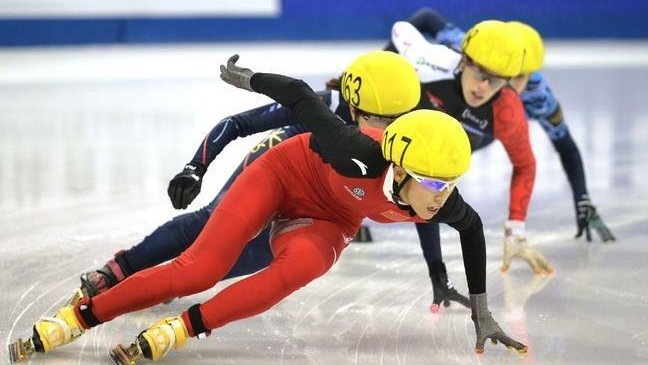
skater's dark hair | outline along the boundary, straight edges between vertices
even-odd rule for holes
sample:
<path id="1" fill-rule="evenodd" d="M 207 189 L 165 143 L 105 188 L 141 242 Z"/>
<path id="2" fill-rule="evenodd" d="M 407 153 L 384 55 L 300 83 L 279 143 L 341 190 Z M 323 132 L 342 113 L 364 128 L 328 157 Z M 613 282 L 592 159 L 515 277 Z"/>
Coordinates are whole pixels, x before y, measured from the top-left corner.
<path id="1" fill-rule="evenodd" d="M 341 80 L 342 76 L 340 75 L 339 77 L 328 80 L 325 85 L 326 89 L 327 90 L 331 90 L 340 91 L 341 89 Z"/>

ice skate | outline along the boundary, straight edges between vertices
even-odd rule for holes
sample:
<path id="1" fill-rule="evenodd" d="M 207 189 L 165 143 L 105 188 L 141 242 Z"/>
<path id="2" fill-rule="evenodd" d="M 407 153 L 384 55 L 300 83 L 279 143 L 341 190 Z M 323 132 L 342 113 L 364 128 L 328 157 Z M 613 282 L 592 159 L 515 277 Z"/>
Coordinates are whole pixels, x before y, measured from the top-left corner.
<path id="1" fill-rule="evenodd" d="M 19 339 L 13 343 L 9 344 L 8 350 L 10 358 L 10 363 L 14 363 L 22 361 L 30 357 L 35 351 L 34 344 L 31 338 L 26 339 Z"/>
<path id="2" fill-rule="evenodd" d="M 139 360 L 143 358 L 144 356 L 138 342 L 136 342 L 127 347 L 120 345 L 113 349 L 109 353 L 114 362 L 119 365 L 133 365 L 137 364 Z"/>
<path id="3" fill-rule="evenodd" d="M 120 345 L 110 351 L 110 355 L 117 365 L 136 365 L 140 359 L 145 358 L 155 361 L 166 355 L 171 348 L 177 349 L 183 347 L 186 342 L 188 334 L 182 319 L 178 316 L 165 318 L 138 335 L 136 342 L 127 347 Z"/>
<path id="4" fill-rule="evenodd" d="M 44 317 L 34 325 L 32 337 L 27 339 L 19 339 L 15 342 L 10 344 L 8 349 L 10 357 L 10 363 L 14 363 L 22 361 L 28 358 L 35 352 L 47 353 L 57 347 L 71 342 L 82 335 L 85 331 L 78 322 L 74 313 L 74 307 L 84 296 L 80 289 L 76 289 L 74 294 L 67 304 L 60 309 L 54 317 Z"/>
<path id="5" fill-rule="evenodd" d="M 109 289 L 126 278 L 123 271 L 115 259 L 111 259 L 100 269 L 93 271 L 84 273 L 80 276 L 81 288 L 84 294 L 89 297 L 95 296 Z"/>

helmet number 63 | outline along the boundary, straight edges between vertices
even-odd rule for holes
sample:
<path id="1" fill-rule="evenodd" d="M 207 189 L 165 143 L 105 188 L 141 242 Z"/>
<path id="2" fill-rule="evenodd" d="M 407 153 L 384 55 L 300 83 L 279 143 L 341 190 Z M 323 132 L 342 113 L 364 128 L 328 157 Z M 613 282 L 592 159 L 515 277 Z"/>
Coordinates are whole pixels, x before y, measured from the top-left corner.
<path id="1" fill-rule="evenodd" d="M 359 91 L 362 85 L 362 78 L 359 76 L 355 76 L 351 73 L 345 72 L 342 77 L 343 91 L 347 100 L 351 102 L 355 106 L 360 105 L 360 96 Z"/>

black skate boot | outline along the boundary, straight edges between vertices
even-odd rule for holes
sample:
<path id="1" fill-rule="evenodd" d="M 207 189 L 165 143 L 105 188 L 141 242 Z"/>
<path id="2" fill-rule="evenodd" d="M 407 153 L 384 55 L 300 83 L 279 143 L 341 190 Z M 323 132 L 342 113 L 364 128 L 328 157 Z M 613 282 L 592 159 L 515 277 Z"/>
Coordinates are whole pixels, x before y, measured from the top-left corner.
<path id="1" fill-rule="evenodd" d="M 123 269 L 117 261 L 117 259 L 123 252 L 122 250 L 116 254 L 114 258 L 110 260 L 101 268 L 95 271 L 83 273 L 80 278 L 81 282 L 81 289 L 87 297 L 91 297 L 95 296 L 105 291 L 114 286 L 121 281 L 125 279 L 126 276 Z"/>

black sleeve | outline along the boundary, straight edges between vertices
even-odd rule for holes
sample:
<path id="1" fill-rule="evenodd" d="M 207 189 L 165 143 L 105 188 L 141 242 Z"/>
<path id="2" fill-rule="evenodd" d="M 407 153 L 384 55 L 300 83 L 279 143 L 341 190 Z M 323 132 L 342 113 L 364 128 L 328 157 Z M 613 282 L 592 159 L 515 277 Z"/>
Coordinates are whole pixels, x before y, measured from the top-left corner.
<path id="1" fill-rule="evenodd" d="M 340 174 L 349 177 L 360 177 L 373 178 L 381 175 L 389 164 L 382 156 L 380 144 L 370 137 L 362 133 L 358 127 L 347 125 L 328 108 L 305 82 L 282 75 L 263 73 L 255 73 L 250 80 L 253 90 L 266 95 L 293 111 L 299 120 L 312 132 L 311 147 L 316 152 Z"/>
<path id="2" fill-rule="evenodd" d="M 433 37 L 446 26 L 448 22 L 436 11 L 430 8 L 421 8 L 408 19 L 408 22 L 412 24 L 420 33 Z M 398 53 L 393 42 L 389 41 L 384 50 Z"/>
<path id="3" fill-rule="evenodd" d="M 466 273 L 469 291 L 472 294 L 480 294 L 486 292 L 486 254 L 485 241 L 481 219 L 477 212 L 468 204 L 462 198 L 457 189 L 455 189 L 437 215 L 434 219 L 447 224 L 459 231 L 465 271 Z"/>
<path id="4" fill-rule="evenodd" d="M 440 272 L 445 273 L 446 269 L 442 257 L 440 239 L 439 224 L 435 221 L 431 221 L 426 223 L 417 223 L 415 224 L 424 258 L 426 262 L 430 276 L 431 277 Z"/>

